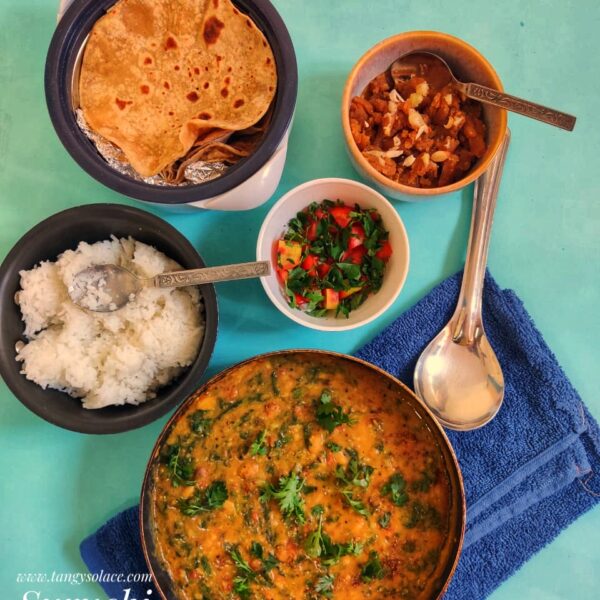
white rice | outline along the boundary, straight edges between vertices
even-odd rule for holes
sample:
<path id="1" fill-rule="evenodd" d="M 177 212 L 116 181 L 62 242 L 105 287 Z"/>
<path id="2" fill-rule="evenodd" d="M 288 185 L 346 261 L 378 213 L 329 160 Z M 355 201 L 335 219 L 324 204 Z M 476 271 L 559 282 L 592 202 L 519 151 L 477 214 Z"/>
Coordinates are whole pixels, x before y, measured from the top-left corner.
<path id="1" fill-rule="evenodd" d="M 113 239 L 92 244 L 81 242 L 75 251 L 69 250 L 60 255 L 55 262 L 46 261 L 28 271 L 21 271 L 21 288 L 16 297 L 22 313 L 28 342 L 18 349 L 16 359 L 23 362 L 22 374 L 42 387 L 58 389 L 81 399 L 85 408 L 96 409 L 111 405 L 138 404 L 156 396 L 156 390 L 172 381 L 196 358 L 204 332 L 204 322 L 202 300 L 197 288 L 161 289 L 143 288 L 133 302 L 112 313 L 91 312 L 80 308 L 71 301 L 67 292 L 75 274 L 94 264 L 117 264 L 142 277 L 152 277 L 162 272 L 181 269 L 179 265 L 152 247 L 132 239 Z"/>

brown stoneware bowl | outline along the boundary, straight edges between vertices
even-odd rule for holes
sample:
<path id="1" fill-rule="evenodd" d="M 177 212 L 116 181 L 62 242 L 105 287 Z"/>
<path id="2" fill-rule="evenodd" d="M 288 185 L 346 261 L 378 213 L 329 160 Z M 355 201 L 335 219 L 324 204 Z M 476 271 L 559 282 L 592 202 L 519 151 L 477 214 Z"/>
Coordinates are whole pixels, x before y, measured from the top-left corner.
<path id="1" fill-rule="evenodd" d="M 350 158 L 358 173 L 386 195 L 399 200 L 419 201 L 460 190 L 476 180 L 487 168 L 500 146 L 507 128 L 507 116 L 505 110 L 483 104 L 483 115 L 487 130 L 487 149 L 484 155 L 463 178 L 447 186 L 432 188 L 417 188 L 393 181 L 382 174 L 369 164 L 356 145 L 350 129 L 349 110 L 352 98 L 362 93 L 370 81 L 383 72 L 398 58 L 408 53 L 422 51 L 432 52 L 442 57 L 449 65 L 457 79 L 466 82 L 475 82 L 502 91 L 503 87 L 501 81 L 493 67 L 479 51 L 459 38 L 443 33 L 431 31 L 414 31 L 399 34 L 383 40 L 365 53 L 354 66 L 348 77 L 343 93 L 341 108 L 341 117 L 344 136 Z"/>

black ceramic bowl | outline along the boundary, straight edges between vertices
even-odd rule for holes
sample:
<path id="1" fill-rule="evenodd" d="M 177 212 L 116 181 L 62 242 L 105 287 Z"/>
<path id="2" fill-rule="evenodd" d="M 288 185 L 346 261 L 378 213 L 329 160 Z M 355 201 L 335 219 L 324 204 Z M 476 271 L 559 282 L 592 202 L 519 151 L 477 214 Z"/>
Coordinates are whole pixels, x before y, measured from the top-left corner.
<path id="1" fill-rule="evenodd" d="M 24 326 L 19 308 L 14 301 L 14 296 L 20 285 L 19 271 L 30 269 L 43 260 L 55 260 L 58 255 L 68 249 L 74 249 L 80 241 L 93 242 L 109 239 L 111 235 L 133 238 L 153 246 L 186 268 L 204 267 L 204 262 L 186 238 L 162 219 L 136 208 L 112 204 L 93 204 L 65 210 L 43 221 L 25 234 L 9 253 L 0 267 L 0 374 L 15 396 L 28 408 L 42 418 L 56 425 L 78 432 L 104 434 L 126 431 L 145 425 L 167 413 L 197 388 L 211 356 L 215 345 L 218 323 L 218 310 L 214 287 L 211 283 L 199 287 L 204 300 L 205 332 L 198 355 L 192 365 L 174 382 L 158 390 L 157 397 L 137 406 L 130 405 L 109 407 L 96 410 L 84 409 L 80 400 L 71 397 L 65 393 L 50 389 L 43 389 L 20 373 L 21 364 L 15 360 L 15 343 L 24 339 L 23 332 Z"/>
<path id="2" fill-rule="evenodd" d="M 179 187 L 161 187 L 134 180 L 112 169 L 98 153 L 91 141 L 85 136 L 77 125 L 72 102 L 72 86 L 80 55 L 90 31 L 95 23 L 117 0 L 74 0 L 61 19 L 52 39 L 47 56 L 45 75 L 46 99 L 50 116 L 59 138 L 72 157 L 86 172 L 109 188 L 133 198 L 150 202 L 174 205 L 205 200 L 224 194 L 246 181 L 267 163 L 279 147 L 291 123 L 296 103 L 298 79 L 296 58 L 292 42 L 285 24 L 269 0 L 233 0 L 240 11 L 248 14 L 266 37 L 274 53 L 278 78 L 277 91 L 271 124 L 260 146 L 248 157 L 240 161 L 220 177 L 202 184 Z"/>

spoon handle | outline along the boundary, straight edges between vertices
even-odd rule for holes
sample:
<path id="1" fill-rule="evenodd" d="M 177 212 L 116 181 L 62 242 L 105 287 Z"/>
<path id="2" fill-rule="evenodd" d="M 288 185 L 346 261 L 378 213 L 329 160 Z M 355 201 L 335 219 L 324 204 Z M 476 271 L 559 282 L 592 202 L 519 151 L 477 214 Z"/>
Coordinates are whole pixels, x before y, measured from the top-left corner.
<path id="1" fill-rule="evenodd" d="M 164 288 L 171 288 L 242 279 L 258 277 L 269 275 L 271 267 L 269 261 L 241 263 L 223 266 L 209 267 L 191 270 L 187 270 L 163 273 L 156 276 L 153 279 L 155 287 Z"/>
<path id="2" fill-rule="evenodd" d="M 538 104 L 474 83 L 466 83 L 463 89 L 465 94 L 469 97 L 491 105 L 506 109 L 569 131 L 573 131 L 576 121 L 576 117 L 550 108 L 542 105 Z"/>
<path id="3" fill-rule="evenodd" d="M 500 181 L 510 140 L 510 130 L 507 129 L 505 139 L 491 163 L 489 168 L 475 183 L 471 228 L 463 277 L 457 308 L 454 317 L 453 340 L 458 343 L 471 344 L 478 334 L 478 329 L 482 329 L 481 311 L 483 286 L 491 231 Z"/>

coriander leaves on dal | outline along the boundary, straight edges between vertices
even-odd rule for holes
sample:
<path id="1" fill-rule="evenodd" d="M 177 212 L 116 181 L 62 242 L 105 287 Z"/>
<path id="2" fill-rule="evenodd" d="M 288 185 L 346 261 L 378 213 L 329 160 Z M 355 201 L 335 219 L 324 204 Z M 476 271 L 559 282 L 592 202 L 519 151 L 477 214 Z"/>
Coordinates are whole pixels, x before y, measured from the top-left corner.
<path id="1" fill-rule="evenodd" d="M 177 414 L 157 448 L 147 479 L 149 528 L 155 544 L 150 558 L 169 574 L 171 587 L 166 597 L 179 600 L 253 598 L 269 600 L 410 598 L 417 600 L 436 597 L 451 550 L 451 492 L 449 472 L 432 430 L 389 379 L 362 365 L 331 356 L 293 352 L 261 357 L 235 367 L 200 391 Z"/>
<path id="2" fill-rule="evenodd" d="M 83 407 L 92 409 L 121 404 L 138 404 L 154 397 L 157 389 L 169 383 L 194 361 L 204 334 L 204 323 L 201 297 L 197 288 L 166 289 L 144 288 L 133 302 L 115 313 L 94 313 L 83 310 L 73 304 L 68 295 L 68 288 L 75 274 L 93 264 L 118 264 L 143 277 L 151 277 L 162 272 L 180 269 L 179 265 L 152 247 L 131 239 L 113 239 L 93 244 L 81 242 L 75 251 L 69 250 L 61 254 L 55 262 L 46 261 L 30 270 L 21 272 L 21 290 L 16 294 L 25 324 L 25 334 L 29 341 L 18 349 L 17 359 L 23 363 L 22 374 L 44 388 L 51 387 L 82 399 Z"/>
<path id="3" fill-rule="evenodd" d="M 85 49 L 80 78 L 80 97 L 85 119 L 92 129 L 120 147 L 133 167 L 143 176 L 154 175 L 187 153 L 197 140 L 212 134 L 214 130 L 237 131 L 254 125 L 266 112 L 274 97 L 277 82 L 274 55 L 264 36 L 249 17 L 239 12 L 229 0 L 122 0 L 94 25 Z"/>

